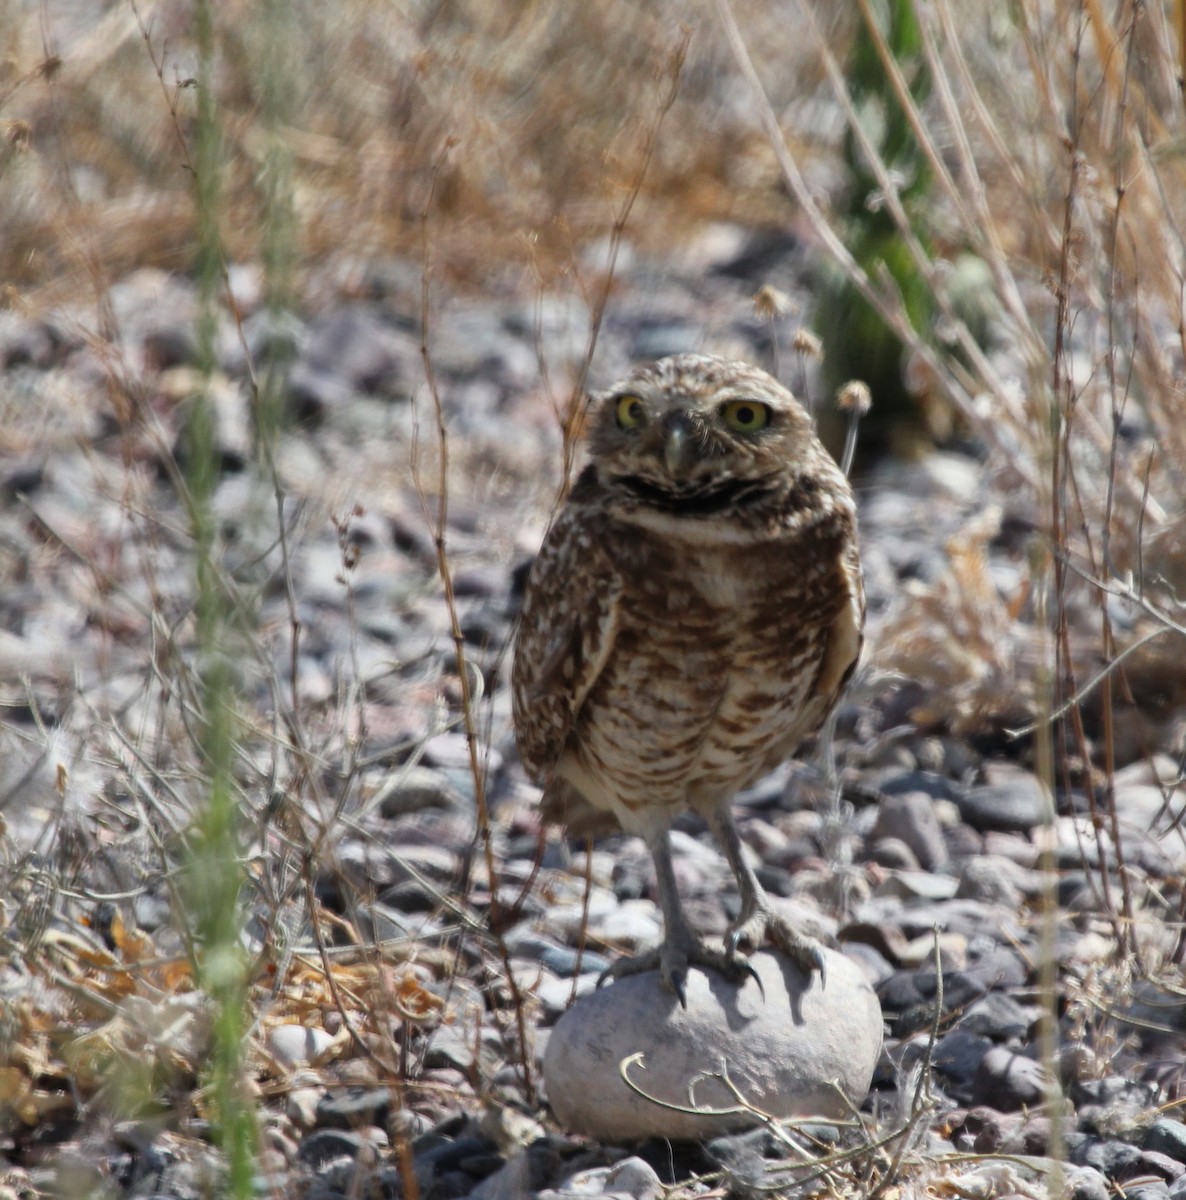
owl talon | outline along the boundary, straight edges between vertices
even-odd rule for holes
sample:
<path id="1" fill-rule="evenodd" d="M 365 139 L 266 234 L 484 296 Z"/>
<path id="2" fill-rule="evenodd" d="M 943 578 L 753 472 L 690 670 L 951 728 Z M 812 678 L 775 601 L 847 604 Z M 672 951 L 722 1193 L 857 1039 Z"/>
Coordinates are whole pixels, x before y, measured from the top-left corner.
<path id="1" fill-rule="evenodd" d="M 764 999 L 765 995 L 763 984 L 752 964 L 728 950 L 716 950 L 696 940 L 686 945 L 679 942 L 673 944 L 667 943 L 640 954 L 619 959 L 600 974 L 597 983 L 598 988 L 609 979 L 615 980 L 653 970 L 658 971 L 660 987 L 675 995 L 682 1008 L 687 1009 L 687 969 L 693 965 L 716 972 L 732 983 L 741 983 L 748 977 L 755 981 Z"/>
<path id="2" fill-rule="evenodd" d="M 752 964 L 747 960 L 740 964 L 742 975 L 753 979 L 757 986 L 764 1002 L 766 997 L 763 983 L 758 973 Z"/>
<path id="3" fill-rule="evenodd" d="M 682 1009 L 687 1010 L 686 981 L 686 972 L 682 971 L 674 971 L 669 978 L 670 988 L 676 996 Z"/>
<path id="4" fill-rule="evenodd" d="M 752 950 L 766 942 L 789 957 L 809 976 L 814 972 L 819 973 L 821 987 L 826 986 L 826 959 L 823 948 L 816 940 L 799 933 L 782 917 L 763 905 L 726 935 L 726 946 L 732 955 L 744 946 Z"/>
<path id="5" fill-rule="evenodd" d="M 821 989 L 826 986 L 826 959 L 822 947 L 817 944 L 811 948 L 811 957 L 815 967 L 819 971 Z"/>

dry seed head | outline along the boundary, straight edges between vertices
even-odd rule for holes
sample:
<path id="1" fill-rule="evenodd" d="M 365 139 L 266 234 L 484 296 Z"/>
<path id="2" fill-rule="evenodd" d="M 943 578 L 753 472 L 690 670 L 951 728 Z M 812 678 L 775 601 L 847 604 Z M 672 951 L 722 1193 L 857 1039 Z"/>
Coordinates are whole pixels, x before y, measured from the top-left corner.
<path id="1" fill-rule="evenodd" d="M 869 387 L 864 382 L 857 380 L 846 382 L 836 393 L 836 404 L 840 411 L 847 413 L 855 413 L 859 416 L 864 416 L 872 406 L 872 397 Z"/>
<path id="2" fill-rule="evenodd" d="M 792 347 L 795 352 L 806 358 L 822 360 L 823 356 L 823 349 L 822 340 L 812 332 L 804 328 L 800 328 L 795 333 L 792 340 Z"/>
<path id="3" fill-rule="evenodd" d="M 769 284 L 764 284 L 755 294 L 753 298 L 754 309 L 758 316 L 771 321 L 789 314 L 794 307 L 789 295 Z"/>

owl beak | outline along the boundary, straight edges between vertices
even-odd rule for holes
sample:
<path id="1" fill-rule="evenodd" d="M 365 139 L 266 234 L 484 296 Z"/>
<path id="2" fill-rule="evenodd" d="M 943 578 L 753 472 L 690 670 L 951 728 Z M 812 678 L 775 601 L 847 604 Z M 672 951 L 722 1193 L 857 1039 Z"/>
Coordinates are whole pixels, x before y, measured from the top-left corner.
<path id="1" fill-rule="evenodd" d="M 698 458 L 696 436 L 690 415 L 684 411 L 675 411 L 667 415 L 663 422 L 664 443 L 663 448 L 665 465 L 670 473 L 678 478 L 687 474 Z"/>

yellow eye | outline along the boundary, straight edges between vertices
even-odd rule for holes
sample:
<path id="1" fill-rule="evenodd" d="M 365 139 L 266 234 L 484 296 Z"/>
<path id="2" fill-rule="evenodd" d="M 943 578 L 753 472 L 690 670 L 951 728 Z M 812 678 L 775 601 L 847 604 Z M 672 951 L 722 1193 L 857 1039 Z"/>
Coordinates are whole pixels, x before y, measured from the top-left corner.
<path id="1" fill-rule="evenodd" d="M 761 429 L 767 425 L 770 415 L 770 409 L 760 402 L 749 400 L 742 400 L 726 403 L 720 411 L 728 427 L 739 432 L 753 432 Z"/>
<path id="2" fill-rule="evenodd" d="M 629 394 L 621 397 L 617 400 L 616 413 L 617 424 L 622 428 L 634 428 L 643 424 L 645 420 L 645 410 L 642 402 L 638 396 Z"/>

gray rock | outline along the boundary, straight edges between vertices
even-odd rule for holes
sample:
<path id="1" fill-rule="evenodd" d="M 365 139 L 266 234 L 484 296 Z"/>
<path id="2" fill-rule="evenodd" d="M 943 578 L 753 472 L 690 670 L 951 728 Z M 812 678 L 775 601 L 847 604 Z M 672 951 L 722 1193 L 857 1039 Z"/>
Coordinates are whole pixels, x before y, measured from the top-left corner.
<path id="1" fill-rule="evenodd" d="M 324 1095 L 323 1088 L 312 1086 L 292 1087 L 286 1098 L 285 1112 L 289 1121 L 298 1128 L 305 1130 L 313 1128 L 317 1123 L 318 1106 Z"/>
<path id="2" fill-rule="evenodd" d="M 919 863 L 913 852 L 906 843 L 897 838 L 889 837 L 880 837 L 867 846 L 866 855 L 869 861 L 890 869 L 913 871 L 919 869 Z"/>
<path id="3" fill-rule="evenodd" d="M 569 1177 L 557 1188 L 539 1193 L 538 1200 L 568 1200 L 573 1197 L 611 1197 L 638 1200 L 655 1200 L 663 1193 L 663 1184 L 654 1169 L 642 1158 L 633 1156 L 612 1165 L 587 1169 Z"/>
<path id="4" fill-rule="evenodd" d="M 315 371 L 331 374 L 345 381 L 356 390 L 372 394 L 395 395 L 400 391 L 408 364 L 415 361 L 416 343 L 408 333 L 397 328 L 380 307 L 361 304 L 341 306 L 315 318 L 309 326 L 303 360 Z"/>
<path id="5" fill-rule="evenodd" d="M 1047 1097 L 1049 1086 L 1048 1075 L 1040 1063 L 1005 1047 L 992 1047 L 983 1057 L 977 1069 L 973 1090 L 975 1102 L 1006 1113 L 1041 1104 Z"/>
<path id="6" fill-rule="evenodd" d="M 1159 1181 L 1154 1182 L 1150 1181 L 1127 1186 L 1122 1190 L 1126 1200 L 1170 1200 L 1169 1184 Z"/>
<path id="7" fill-rule="evenodd" d="M 342 1090 L 325 1095 L 317 1105 L 317 1125 L 324 1129 L 338 1129 L 353 1130 L 365 1125 L 385 1126 L 391 1107 L 391 1092 L 385 1087 L 371 1087 L 353 1086 Z"/>
<path id="8" fill-rule="evenodd" d="M 1067 1166 L 1065 1179 L 1069 1200 L 1110 1200 L 1112 1193 L 1104 1176 L 1094 1168 L 1078 1166 Z"/>
<path id="9" fill-rule="evenodd" d="M 1037 1009 L 1027 1010 L 1010 996 L 1000 991 L 992 991 L 969 1007 L 959 1021 L 958 1028 L 966 1032 L 983 1036 L 996 1041 L 1023 1037 L 1037 1015 Z"/>
<path id="10" fill-rule="evenodd" d="M 572 976 L 579 966 L 582 973 L 595 972 L 599 974 L 611 965 L 610 959 L 587 948 L 581 954 L 574 948 L 565 946 L 521 924 L 505 936 L 506 945 L 512 953 L 539 962 L 556 975 L 567 978 Z"/>
<path id="11" fill-rule="evenodd" d="M 4 311 L 0 316 L 0 367 L 7 369 L 23 366 L 44 370 L 51 366 L 57 356 L 60 343 L 53 326 L 41 321 L 34 321 L 10 311 Z"/>
<path id="12" fill-rule="evenodd" d="M 990 782 L 957 795 L 955 799 L 963 820 L 979 831 L 1025 832 L 1043 823 L 1049 812 L 1049 801 L 1043 786 L 1034 774 L 1009 764 L 995 762 L 986 772 Z"/>
<path id="13" fill-rule="evenodd" d="M 999 1148 L 1002 1153 L 1036 1156 L 1046 1156 L 1049 1150 L 1052 1133 L 1052 1123 L 1049 1117 L 1033 1117 L 1025 1122 L 1015 1131 L 1003 1141 Z"/>
<path id="14" fill-rule="evenodd" d="M 552 1178 L 560 1164 L 560 1157 L 556 1150 L 545 1143 L 529 1147 L 512 1157 L 495 1171 L 480 1182 L 470 1193 L 470 1200 L 516 1200 L 536 1193 L 542 1185 Z"/>
<path id="15" fill-rule="evenodd" d="M 1015 880 L 1018 869 L 1011 860 L 996 856 L 976 855 L 965 860 L 959 865 L 957 890 L 955 894 L 957 898 L 974 900 L 984 903 L 999 904 L 1012 908 L 1020 907 L 1023 893 Z"/>
<path id="16" fill-rule="evenodd" d="M 955 1030 L 942 1037 L 934 1047 L 933 1065 L 936 1072 L 943 1076 L 946 1090 L 957 1101 L 968 1101 L 973 1093 L 973 1084 L 980 1062 L 991 1047 L 989 1039 L 961 1030 Z"/>
<path id="17" fill-rule="evenodd" d="M 1166 1154 L 1147 1149 L 1142 1152 L 1138 1167 L 1142 1174 L 1148 1174 L 1157 1176 L 1169 1182 L 1177 1181 L 1186 1171 L 1186 1164 Z"/>
<path id="18" fill-rule="evenodd" d="M 381 787 L 372 800 L 384 817 L 397 817 L 420 811 L 429 807 L 448 808 L 458 802 L 457 796 L 450 788 L 447 780 L 442 773 L 431 768 L 413 765 L 404 768 L 395 774 Z"/>
<path id="19" fill-rule="evenodd" d="M 1099 1170 L 1109 1180 L 1132 1178 L 1138 1173 L 1142 1152 L 1136 1147 L 1115 1139 L 1089 1138 L 1082 1147 L 1073 1151 L 1075 1161 Z"/>
<path id="20" fill-rule="evenodd" d="M 948 852 L 933 805 L 932 798 L 924 792 L 916 791 L 887 797 L 881 805 L 872 833 L 873 838 L 895 838 L 909 847 L 923 868 L 929 871 L 944 867 L 948 860 Z"/>
<path id="21" fill-rule="evenodd" d="M 965 1115 L 956 1148 L 981 1154 L 991 1154 L 997 1152 L 1007 1139 L 1014 1135 L 1021 1125 L 1021 1119 L 1011 1114 L 1005 1114 L 986 1106 L 980 1106 L 970 1109 Z"/>
<path id="22" fill-rule="evenodd" d="M 316 1059 L 333 1041 L 333 1037 L 323 1029 L 294 1024 L 281 1024 L 270 1029 L 267 1036 L 268 1050 L 280 1065 L 289 1069 L 304 1065 Z"/>
<path id="23" fill-rule="evenodd" d="M 1146 1150 L 1166 1155 L 1182 1163 L 1186 1163 L 1186 1123 L 1167 1117 L 1162 1117 L 1155 1121 L 1146 1131 L 1142 1144 Z"/>
<path id="24" fill-rule="evenodd" d="M 301 1141 L 297 1152 L 300 1159 L 316 1167 L 320 1167 L 334 1160 L 345 1157 L 353 1159 L 358 1155 L 364 1141 L 362 1135 L 351 1131 L 336 1129 L 320 1129 L 311 1133 Z"/>
<path id="25" fill-rule="evenodd" d="M 543 1072 L 552 1108 L 560 1124 L 589 1137 L 632 1142 L 655 1136 L 681 1139 L 710 1137 L 753 1122 L 719 1078 L 703 1077 L 724 1067 L 745 1100 L 776 1117 L 844 1115 L 849 1109 L 837 1089 L 858 1105 L 868 1088 L 881 1046 L 882 1022 L 877 999 L 856 964 L 828 950 L 826 988 L 781 956 L 763 950 L 750 958 L 766 994 L 751 979 L 734 985 L 713 972 L 692 968 L 687 975 L 687 1010 L 659 986 L 655 971 L 629 976 L 579 1000 L 556 1024 L 544 1055 Z M 621 1078 L 618 1065 L 636 1053 L 644 1057 L 628 1070 L 632 1081 L 661 1104 L 638 1095 Z M 664 1104 L 722 1111 L 676 1112 Z"/>

